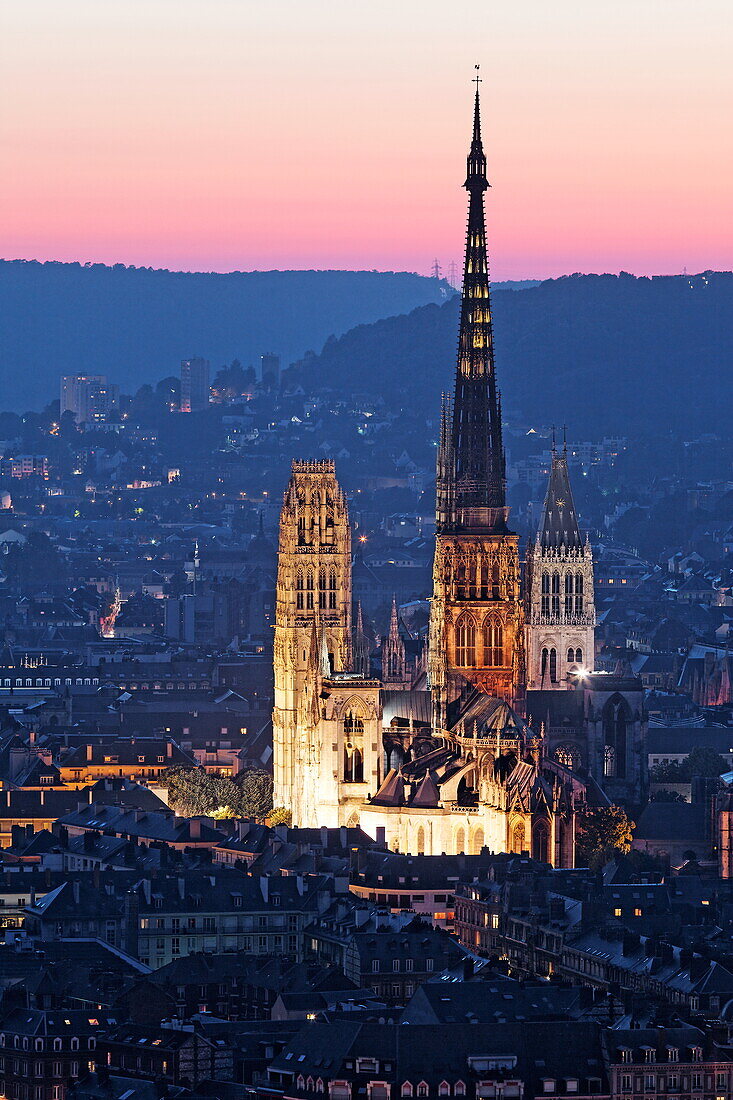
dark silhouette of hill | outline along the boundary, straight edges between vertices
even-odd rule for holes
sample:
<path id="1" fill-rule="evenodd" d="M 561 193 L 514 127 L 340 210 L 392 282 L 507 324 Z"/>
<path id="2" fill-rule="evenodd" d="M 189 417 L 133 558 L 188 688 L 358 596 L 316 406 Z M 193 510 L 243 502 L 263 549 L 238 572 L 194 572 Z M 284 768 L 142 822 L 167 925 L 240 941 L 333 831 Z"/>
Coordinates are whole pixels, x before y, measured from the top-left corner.
<path id="1" fill-rule="evenodd" d="M 628 275 L 572 275 L 520 290 L 496 289 L 493 295 L 497 372 L 506 410 L 515 411 L 524 421 L 547 425 L 568 423 L 575 440 L 588 435 L 657 432 L 670 428 L 687 433 L 727 429 L 733 384 L 733 273 L 725 272 L 689 276 L 638 278 Z M 460 303 L 455 297 L 443 305 L 426 305 L 403 317 L 393 317 L 355 329 L 327 343 L 321 354 L 301 365 L 308 378 L 341 388 L 346 377 L 353 389 L 383 393 L 388 403 L 400 403 L 428 413 L 437 411 L 441 390 L 452 390 Z"/>
<path id="2" fill-rule="evenodd" d="M 354 326 L 445 299 L 451 292 L 445 282 L 408 273 L 305 271 L 233 273 L 180 273 L 145 268 L 48 262 L 0 261 L 0 353 L 2 357 L 2 408 L 22 409 L 41 405 L 58 396 L 60 375 L 78 371 L 104 373 L 128 390 L 177 372 L 180 359 L 199 354 L 211 360 L 213 370 L 237 357 L 246 366 L 268 350 L 281 354 L 284 366 L 310 349 L 319 349 L 330 334 L 340 335 Z"/>

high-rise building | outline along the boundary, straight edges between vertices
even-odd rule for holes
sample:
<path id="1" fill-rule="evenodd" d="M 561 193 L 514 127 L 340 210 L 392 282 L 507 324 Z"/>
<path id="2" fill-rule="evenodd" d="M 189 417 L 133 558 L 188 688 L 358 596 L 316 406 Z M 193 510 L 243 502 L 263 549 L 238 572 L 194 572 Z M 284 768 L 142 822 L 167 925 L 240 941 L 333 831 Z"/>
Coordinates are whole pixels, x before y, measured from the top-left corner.
<path id="1" fill-rule="evenodd" d="M 209 407 L 210 395 L 210 365 L 208 360 L 200 357 L 181 360 L 180 383 L 180 411 L 188 413 L 202 411 Z"/>
<path id="2" fill-rule="evenodd" d="M 261 356 L 261 380 L 263 385 L 271 389 L 277 389 L 280 381 L 280 357 L 272 353 L 266 353 Z"/>
<path id="3" fill-rule="evenodd" d="M 105 375 L 93 375 L 79 374 L 70 376 L 63 376 L 61 380 L 60 405 L 61 416 L 68 411 L 72 412 L 77 423 L 90 423 L 103 420 L 119 407 L 119 387 L 108 383 Z"/>

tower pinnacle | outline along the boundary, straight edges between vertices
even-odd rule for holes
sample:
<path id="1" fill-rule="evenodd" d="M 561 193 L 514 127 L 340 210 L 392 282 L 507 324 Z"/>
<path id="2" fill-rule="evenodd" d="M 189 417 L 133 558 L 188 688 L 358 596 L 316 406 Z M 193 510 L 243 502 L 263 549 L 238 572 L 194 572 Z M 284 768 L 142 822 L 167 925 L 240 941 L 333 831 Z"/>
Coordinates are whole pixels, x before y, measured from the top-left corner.
<path id="1" fill-rule="evenodd" d="M 450 428 L 441 449 L 438 467 L 438 529 L 499 533 L 506 531 L 505 468 L 499 399 L 495 379 L 492 326 L 483 196 L 489 186 L 481 134 L 479 80 L 477 76 L 471 146 L 467 158 L 467 172 L 464 186 L 469 194 L 469 203 L 457 368 Z"/>

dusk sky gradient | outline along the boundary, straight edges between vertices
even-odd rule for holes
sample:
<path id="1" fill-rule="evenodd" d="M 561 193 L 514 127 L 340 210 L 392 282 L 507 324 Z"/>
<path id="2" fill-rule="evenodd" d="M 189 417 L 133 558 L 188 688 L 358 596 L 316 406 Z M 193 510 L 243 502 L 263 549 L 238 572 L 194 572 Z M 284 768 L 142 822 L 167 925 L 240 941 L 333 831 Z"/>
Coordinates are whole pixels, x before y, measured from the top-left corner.
<path id="1" fill-rule="evenodd" d="M 674 272 L 733 266 L 733 4 L 722 0 L 340 0 L 0 0 L 0 257 L 113 262 L 188 270 L 299 268 L 373 268 L 427 272 L 435 256 L 446 266 L 462 254 L 467 199 L 461 187 L 469 138 L 473 65 L 481 62 L 484 139 L 492 188 L 486 200 L 493 278 L 543 277 L 577 271 Z"/>

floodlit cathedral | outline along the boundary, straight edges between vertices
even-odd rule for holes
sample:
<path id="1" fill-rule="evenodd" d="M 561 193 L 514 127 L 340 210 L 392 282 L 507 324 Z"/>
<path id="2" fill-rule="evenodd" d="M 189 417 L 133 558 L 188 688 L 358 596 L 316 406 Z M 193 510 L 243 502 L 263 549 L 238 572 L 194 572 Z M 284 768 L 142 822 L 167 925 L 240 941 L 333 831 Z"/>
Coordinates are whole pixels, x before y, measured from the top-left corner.
<path id="1" fill-rule="evenodd" d="M 612 799 L 634 803 L 643 792 L 645 719 L 642 688 L 630 675 L 593 673 L 595 620 L 591 547 L 581 537 L 569 482 L 566 449 L 555 451 L 542 521 L 523 576 L 518 537 L 509 527 L 500 399 L 495 374 L 484 208 L 487 184 L 477 86 L 466 182 L 469 206 L 457 368 L 453 398 L 443 402 L 437 466 L 436 541 L 427 661 L 407 662 L 396 605 L 382 650 L 382 677 L 373 678 L 360 606 L 352 625 L 351 538 L 346 502 L 331 461 L 294 462 L 281 516 L 274 651 L 275 699 L 273 722 L 275 805 L 290 808 L 294 825 L 307 827 L 357 824 L 395 850 L 428 854 L 493 851 L 528 852 L 559 867 L 574 865 L 576 812 L 581 804 Z"/>

